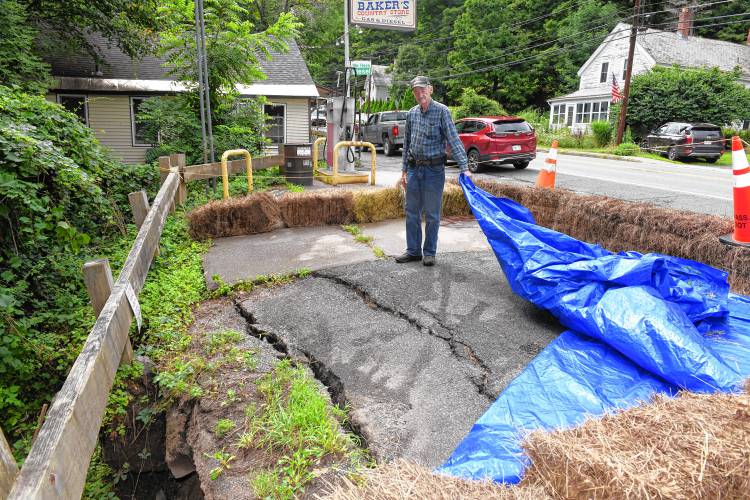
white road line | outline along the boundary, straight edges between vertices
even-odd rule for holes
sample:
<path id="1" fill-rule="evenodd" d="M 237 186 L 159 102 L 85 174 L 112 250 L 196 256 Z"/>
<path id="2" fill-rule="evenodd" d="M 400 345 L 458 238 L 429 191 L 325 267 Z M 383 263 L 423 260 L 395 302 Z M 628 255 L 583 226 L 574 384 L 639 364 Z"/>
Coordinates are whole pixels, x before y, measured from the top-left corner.
<path id="1" fill-rule="evenodd" d="M 565 172 L 557 172 L 561 175 L 567 175 L 610 182 L 615 184 L 619 184 L 666 191 L 682 194 L 687 194 L 697 196 L 704 197 L 726 201 L 732 201 L 733 197 L 725 197 L 703 193 L 674 189 L 662 186 L 656 187 L 632 182 L 628 182 L 620 180 L 616 180 L 588 175 Z"/>

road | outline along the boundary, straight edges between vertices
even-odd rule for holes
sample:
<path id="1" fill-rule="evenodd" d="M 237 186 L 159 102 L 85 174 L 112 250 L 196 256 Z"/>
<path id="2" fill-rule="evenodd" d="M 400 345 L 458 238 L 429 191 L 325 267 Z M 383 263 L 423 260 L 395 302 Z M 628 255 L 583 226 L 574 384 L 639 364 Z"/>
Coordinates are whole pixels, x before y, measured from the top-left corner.
<path id="1" fill-rule="evenodd" d="M 688 164 L 675 164 L 640 158 L 635 161 L 626 161 L 559 154 L 556 186 L 580 193 L 603 195 L 631 201 L 649 202 L 662 207 L 728 217 L 733 216 L 731 168 Z M 533 185 L 546 155 L 540 151 L 535 159 L 526 170 L 516 170 L 511 165 L 491 166 L 479 174 L 481 178 L 501 180 Z M 402 159 L 400 153 L 390 158 L 378 152 L 377 159 L 377 171 L 385 175 L 394 175 L 400 170 Z M 365 165 L 369 165 L 371 154 L 362 152 L 362 160 Z M 449 176 L 458 175 L 456 166 L 447 168 Z"/>

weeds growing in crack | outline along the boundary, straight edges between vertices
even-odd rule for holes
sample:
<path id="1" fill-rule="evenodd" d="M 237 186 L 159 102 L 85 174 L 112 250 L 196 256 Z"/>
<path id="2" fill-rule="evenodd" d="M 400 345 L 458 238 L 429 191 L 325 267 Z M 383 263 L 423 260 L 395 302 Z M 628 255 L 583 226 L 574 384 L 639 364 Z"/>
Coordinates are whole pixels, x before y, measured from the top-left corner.
<path id="1" fill-rule="evenodd" d="M 374 255 L 378 258 L 384 258 L 386 257 L 385 253 L 382 248 L 378 247 L 373 244 L 374 240 L 373 236 L 364 234 L 359 226 L 355 225 L 342 225 L 341 228 L 345 231 L 352 235 L 357 242 L 364 244 L 370 247 Z"/>
<path id="2" fill-rule="evenodd" d="M 247 280 L 243 280 L 233 284 L 228 284 L 224 282 L 220 275 L 216 274 L 212 276 L 212 280 L 217 284 L 217 288 L 210 293 L 211 298 L 216 298 L 225 296 L 229 296 L 238 291 L 250 291 L 259 286 L 272 287 L 290 283 L 298 279 L 303 279 L 309 276 L 312 271 L 308 268 L 301 268 L 290 272 L 268 275 L 259 275 L 252 279 Z"/>

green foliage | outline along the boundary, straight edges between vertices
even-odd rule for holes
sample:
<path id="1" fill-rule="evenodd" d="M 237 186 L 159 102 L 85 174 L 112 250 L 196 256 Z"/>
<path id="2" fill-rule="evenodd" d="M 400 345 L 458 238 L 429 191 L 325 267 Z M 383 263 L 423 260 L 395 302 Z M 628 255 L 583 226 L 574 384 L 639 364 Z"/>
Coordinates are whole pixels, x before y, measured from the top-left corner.
<path id="1" fill-rule="evenodd" d="M 196 110 L 199 106 L 191 92 L 179 95 L 158 97 L 146 100 L 140 107 L 138 118 L 144 123 L 146 141 L 158 145 L 148 151 L 146 159 L 151 162 L 160 156 L 176 152 L 185 152 L 187 164 L 196 164 L 203 163 L 203 153 L 201 129 L 199 114 Z M 263 108 L 264 98 L 252 99 L 239 99 L 232 95 L 225 95 L 222 99 L 218 108 L 213 113 L 215 120 L 213 128 L 215 157 L 217 161 L 225 150 L 236 149 L 246 149 L 253 155 L 258 155 L 267 142 L 263 135 L 267 127 Z"/>
<path id="2" fill-rule="evenodd" d="M 216 354 L 217 352 L 226 350 L 227 346 L 238 343 L 243 339 L 243 335 L 241 332 L 234 330 L 224 330 L 207 334 L 207 338 L 206 353 L 210 356 Z"/>
<path id="3" fill-rule="evenodd" d="M 10 441 L 16 441 L 16 453 L 22 457 L 41 404 L 48 401 L 57 390 L 78 353 L 94 321 L 81 275 L 81 267 L 84 262 L 105 253 L 115 269 L 124 260 L 127 248 L 116 239 L 133 228 L 124 223 L 128 214 L 127 193 L 137 189 L 152 190 L 159 175 L 154 168 L 140 167 L 132 168 L 112 159 L 98 143 L 90 129 L 60 106 L 44 99 L 0 86 L 0 319 L 0 420 Z"/>
<path id="4" fill-rule="evenodd" d="M 637 136 L 642 136 L 655 127 L 669 121 L 704 122 L 720 125 L 743 119 L 750 119 L 750 91 L 735 81 L 739 74 L 735 72 L 724 73 L 716 69 L 702 69 L 666 68 L 655 66 L 653 70 L 636 76 L 632 81 L 628 108 L 627 121 Z"/>
<path id="5" fill-rule="evenodd" d="M 608 121 L 595 121 L 591 123 L 591 129 L 594 137 L 594 141 L 597 147 L 604 147 L 608 145 L 612 140 L 613 128 L 612 124 Z"/>
<path id="6" fill-rule="evenodd" d="M 465 88 L 462 93 L 460 100 L 460 106 L 456 107 L 455 118 L 458 119 L 475 116 L 496 116 L 507 115 L 507 113 L 499 103 L 486 97 L 478 95 L 474 89 L 470 88 Z"/>
<path id="7" fill-rule="evenodd" d="M 253 417 L 249 422 L 249 428 L 240 438 L 238 444 L 244 447 L 254 446 L 284 453 L 274 470 L 257 475 L 251 484 L 260 498 L 295 498 L 304 492 L 304 486 L 313 476 L 313 463 L 328 454 L 352 453 L 353 441 L 340 432 L 336 417 L 342 416 L 344 412 L 334 412 L 320 393 L 314 381 L 305 375 L 304 368 L 292 366 L 289 360 L 283 360 L 270 372 L 260 378 L 256 383 L 258 390 L 265 399 L 261 414 Z"/>
<path id="8" fill-rule="evenodd" d="M 613 150 L 613 154 L 621 156 L 630 156 L 638 154 L 640 152 L 640 148 L 638 145 L 631 142 L 624 142 L 619 145 Z"/>
<path id="9" fill-rule="evenodd" d="M 236 95 L 236 84 L 249 85 L 266 77 L 260 66 L 260 59 L 272 59 L 272 52 L 285 52 L 289 49 L 286 41 L 296 37 L 301 26 L 292 13 L 282 12 L 276 21 L 261 32 L 255 32 L 253 16 L 240 0 L 207 0 L 204 5 L 209 88 L 212 113 L 216 124 L 221 125 L 222 106 L 230 109 Z M 170 74 L 187 85 L 194 97 L 193 109 L 198 102 L 198 80 L 194 33 L 195 20 L 194 13 L 194 4 L 192 0 L 178 0 L 162 4 L 159 11 L 167 26 L 161 33 L 160 53 L 166 57 L 170 70 Z"/>
<path id="10" fill-rule="evenodd" d="M 33 42 L 37 32 L 28 22 L 25 6 L 16 0 L 5 0 L 2 5 L 3 14 L 0 18 L 0 85 L 17 86 L 31 93 L 44 93 L 51 82 L 49 74 L 50 66 L 43 62 L 33 50 L 34 46 Z"/>
<path id="11" fill-rule="evenodd" d="M 236 423 L 230 419 L 219 419 L 216 423 L 214 431 L 218 437 L 224 437 L 232 430 L 236 427 Z"/>
<path id="12" fill-rule="evenodd" d="M 99 51 L 89 44 L 90 33 L 98 33 L 132 57 L 142 56 L 151 53 L 154 45 L 154 34 L 160 31 L 163 19 L 159 17 L 157 12 L 158 0 L 131 0 L 124 2 L 101 0 L 70 0 L 63 2 L 51 0 L 17 0 L 26 6 L 31 24 L 45 27 L 40 33 L 40 52 L 82 49 L 101 63 L 105 63 L 101 58 Z"/>

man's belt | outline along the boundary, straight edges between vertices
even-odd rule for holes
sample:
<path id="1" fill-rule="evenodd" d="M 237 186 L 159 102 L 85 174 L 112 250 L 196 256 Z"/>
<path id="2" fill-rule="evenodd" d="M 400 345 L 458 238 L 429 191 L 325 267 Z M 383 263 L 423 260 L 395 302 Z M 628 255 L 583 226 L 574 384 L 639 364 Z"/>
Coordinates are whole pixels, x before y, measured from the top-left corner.
<path id="1" fill-rule="evenodd" d="M 430 158 L 418 159 L 415 160 L 415 166 L 433 166 L 444 165 L 447 157 L 444 155 L 442 156 L 434 157 Z"/>

